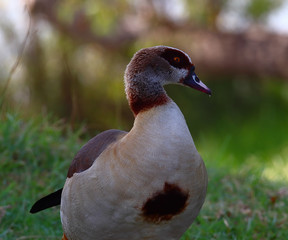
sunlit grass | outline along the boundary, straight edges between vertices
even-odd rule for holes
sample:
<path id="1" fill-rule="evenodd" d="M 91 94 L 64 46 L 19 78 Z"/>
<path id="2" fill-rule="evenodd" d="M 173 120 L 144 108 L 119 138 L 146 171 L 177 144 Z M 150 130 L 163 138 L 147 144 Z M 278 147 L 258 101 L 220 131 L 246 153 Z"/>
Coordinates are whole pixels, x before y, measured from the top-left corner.
<path id="1" fill-rule="evenodd" d="M 262 173 L 263 177 L 271 181 L 278 182 L 284 182 L 288 183 L 288 147 L 286 147 L 279 153 L 271 158 L 271 162 L 267 163 Z"/>

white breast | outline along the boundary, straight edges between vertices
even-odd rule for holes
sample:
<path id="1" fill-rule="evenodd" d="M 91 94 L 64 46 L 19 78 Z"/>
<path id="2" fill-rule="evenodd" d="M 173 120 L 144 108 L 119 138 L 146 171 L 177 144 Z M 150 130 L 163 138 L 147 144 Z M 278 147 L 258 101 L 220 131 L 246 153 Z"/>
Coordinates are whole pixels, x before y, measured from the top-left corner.
<path id="1" fill-rule="evenodd" d="M 61 210 L 61 218 L 64 230 L 69 240 L 76 240 L 79 235 L 83 240 L 98 239 L 116 240 L 126 239 L 178 239 L 190 225 L 198 214 L 205 198 L 207 181 L 206 170 L 203 162 L 196 149 L 182 113 L 172 100 L 167 104 L 159 106 L 138 114 L 131 131 L 123 138 L 109 147 L 100 155 L 91 168 L 83 172 L 74 174 L 72 178 L 67 179 L 62 193 Z M 184 211 L 174 216 L 168 221 L 163 221 L 160 225 L 144 219 L 141 212 L 144 203 L 156 193 L 162 190 L 165 183 L 174 184 L 189 194 L 187 205 Z"/>

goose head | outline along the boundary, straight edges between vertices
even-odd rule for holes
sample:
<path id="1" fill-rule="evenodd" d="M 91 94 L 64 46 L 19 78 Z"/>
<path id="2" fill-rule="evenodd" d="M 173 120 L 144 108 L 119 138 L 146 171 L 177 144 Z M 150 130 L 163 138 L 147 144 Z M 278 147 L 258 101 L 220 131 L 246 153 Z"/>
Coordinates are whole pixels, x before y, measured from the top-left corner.
<path id="1" fill-rule="evenodd" d="M 137 51 L 127 66 L 124 77 L 125 83 L 125 91 L 130 107 L 135 115 L 142 111 L 167 103 L 169 99 L 163 87 L 165 84 L 179 84 L 193 88 L 197 90 L 211 95 L 211 91 L 205 84 L 200 81 L 195 72 L 195 67 L 190 58 L 186 53 L 178 49 L 166 46 L 154 46 L 156 47 L 145 48 Z"/>

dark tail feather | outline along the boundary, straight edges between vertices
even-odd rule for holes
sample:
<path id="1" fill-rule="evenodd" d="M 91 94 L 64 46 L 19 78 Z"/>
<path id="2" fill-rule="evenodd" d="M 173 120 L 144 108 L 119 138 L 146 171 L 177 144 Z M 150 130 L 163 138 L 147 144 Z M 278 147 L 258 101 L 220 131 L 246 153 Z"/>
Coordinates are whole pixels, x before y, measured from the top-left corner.
<path id="1" fill-rule="evenodd" d="M 57 191 L 50 194 L 42 198 L 35 203 L 32 207 L 30 211 L 30 213 L 32 213 L 33 214 L 51 207 L 55 206 L 60 205 L 61 201 L 61 196 L 63 188 L 62 188 L 58 190 Z"/>

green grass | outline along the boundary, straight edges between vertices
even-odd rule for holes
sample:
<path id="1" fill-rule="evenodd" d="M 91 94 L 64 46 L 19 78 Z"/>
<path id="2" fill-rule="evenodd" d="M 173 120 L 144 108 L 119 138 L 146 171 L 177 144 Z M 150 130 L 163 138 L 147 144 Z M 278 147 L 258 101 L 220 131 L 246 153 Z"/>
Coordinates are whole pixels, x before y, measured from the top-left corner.
<path id="1" fill-rule="evenodd" d="M 288 190 L 284 183 L 274 183 L 266 180 L 253 172 L 239 175 L 232 175 L 225 172 L 219 172 L 209 168 L 209 181 L 208 194 L 203 208 L 200 215 L 195 222 L 183 237 L 182 239 L 224 239 L 235 239 L 239 240 L 250 239 L 286 239 L 288 232 L 288 224 L 287 222 L 288 214 L 286 210 L 288 205 Z"/>
<path id="2" fill-rule="evenodd" d="M 235 239 L 239 240 L 250 239 L 286 239 L 288 235 L 288 189 L 287 185 L 288 177 L 288 141 L 287 137 L 288 129 L 287 99 L 278 102 L 277 97 L 273 98 L 273 87 L 268 87 L 272 94 L 260 96 L 261 104 L 256 103 L 251 110 L 247 104 L 246 115 L 241 117 L 241 110 L 235 112 L 226 105 L 228 109 L 217 115 L 215 110 L 212 117 L 208 122 L 207 127 L 203 124 L 200 132 L 197 126 L 189 124 L 196 145 L 206 163 L 209 175 L 209 182 L 207 198 L 199 216 L 182 238 L 182 240 L 191 239 Z M 0 240 L 21 239 L 60 239 L 62 234 L 61 224 L 59 214 L 59 208 L 50 209 L 34 215 L 29 213 L 31 205 L 39 198 L 63 186 L 65 180 L 68 167 L 74 155 L 87 140 L 80 138 L 82 131 L 71 131 L 63 122 L 40 117 L 32 120 L 22 120 L 18 115 L 6 113 L 0 119 L 0 179 L 1 183 L 0 192 Z M 189 122 L 193 122 L 189 116 L 189 112 L 184 108 L 184 114 Z M 281 89 L 274 89 L 279 97 Z M 214 104 L 219 100 L 215 99 Z M 242 102 L 241 106 L 246 105 Z"/>
<path id="3" fill-rule="evenodd" d="M 34 201 L 43 195 L 62 187 L 65 180 L 68 166 L 75 153 L 83 143 L 79 141 L 79 132 L 73 133 L 63 127 L 63 123 L 59 122 L 52 124 L 42 119 L 37 119 L 25 122 L 15 115 L 8 114 L 1 118 L 0 129 L 0 167 L 1 171 L 0 180 L 1 187 L 0 192 L 0 239 L 59 239 L 62 233 L 58 209 L 52 209 L 36 215 L 29 214 L 30 208 Z"/>

